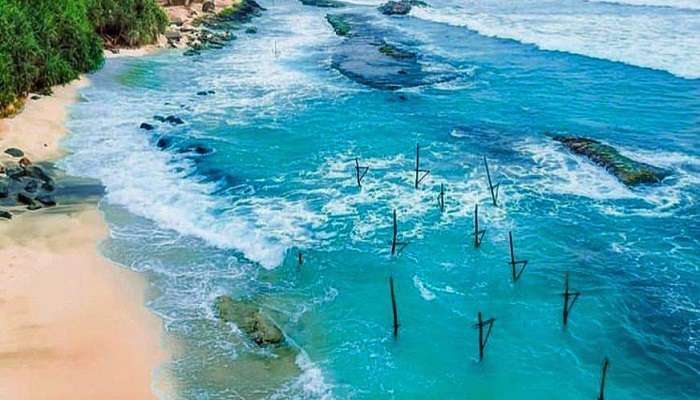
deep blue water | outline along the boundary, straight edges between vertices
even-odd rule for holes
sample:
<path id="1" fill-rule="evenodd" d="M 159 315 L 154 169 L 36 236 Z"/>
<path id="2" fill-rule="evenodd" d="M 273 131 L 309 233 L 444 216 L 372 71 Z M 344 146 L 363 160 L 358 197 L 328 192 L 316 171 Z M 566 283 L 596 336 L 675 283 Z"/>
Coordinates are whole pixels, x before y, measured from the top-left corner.
<path id="1" fill-rule="evenodd" d="M 253 22 L 259 33 L 240 37 L 229 46 L 192 59 L 170 51 L 147 57 L 109 60 L 72 110 L 66 146 L 73 152 L 63 163 L 70 173 L 100 178 L 108 192 L 101 206 L 111 226 L 111 237 L 103 246 L 105 256 L 147 275 L 154 289 L 149 306 L 164 319 L 167 338 L 179 344 L 172 359 L 155 376 L 175 380 L 178 399 L 356 398 L 596 399 L 603 357 L 610 359 L 606 397 L 612 399 L 694 399 L 700 397 L 700 251 L 700 79 L 696 50 L 700 13 L 690 7 L 652 7 L 568 0 L 562 3 L 530 0 L 517 6 L 493 0 L 456 3 L 435 1 L 432 9 L 418 10 L 406 18 L 382 18 L 371 5 L 346 8 L 418 55 L 424 69 L 457 77 L 451 81 L 392 92 L 372 89 L 349 80 L 330 66 L 341 41 L 323 19 L 328 11 L 289 1 L 263 2 L 269 10 Z M 673 170 L 662 184 L 629 189 L 595 164 L 572 154 L 549 137 L 553 133 L 569 133 L 602 140 L 635 159 Z M 282 354 L 256 348 L 235 327 L 218 325 L 210 306 L 221 293 L 255 301 L 283 329 L 292 350 Z M 496 319 L 483 362 L 478 362 L 477 332 L 473 328 L 478 311 Z M 568 270 L 573 288 L 581 292 L 565 330 L 561 322 L 563 280 Z M 507 233 L 513 233 L 517 255 L 530 261 L 519 282 L 511 283 Z M 394 276 L 401 325 L 397 341 L 392 338 L 388 277 Z M 410 243 L 398 258 L 390 255 L 392 210 L 397 210 L 400 236 Z M 482 159 L 485 155 L 501 188 L 498 208 L 491 205 Z M 412 185 L 415 144 L 421 145 L 423 167 L 432 171 L 416 191 Z M 186 123 L 176 127 L 160 124 L 150 133 L 138 127 L 156 115 L 179 115 Z M 474 204 L 487 231 L 481 248 L 474 249 L 471 235 Z M 354 157 L 370 168 L 359 190 L 354 177 Z M 440 213 L 436 199 L 440 184 L 446 185 L 446 210 Z M 596 28 L 576 30 L 572 21 L 587 21 Z M 194 145 L 213 150 L 209 155 L 187 151 Z M 295 263 L 300 249 L 306 257 L 301 269 Z M 212 96 L 196 96 L 201 90 L 215 90 Z"/>

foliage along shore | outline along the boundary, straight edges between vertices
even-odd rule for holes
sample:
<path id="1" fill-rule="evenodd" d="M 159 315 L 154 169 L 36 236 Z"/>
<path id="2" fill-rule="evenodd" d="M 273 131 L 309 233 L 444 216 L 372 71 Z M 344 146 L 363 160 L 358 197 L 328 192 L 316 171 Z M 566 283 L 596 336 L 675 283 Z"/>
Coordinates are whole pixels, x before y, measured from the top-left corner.
<path id="1" fill-rule="evenodd" d="M 20 110 L 25 97 L 29 92 L 48 93 L 52 86 L 66 83 L 77 78 L 80 74 L 98 69 L 103 63 L 103 47 L 108 46 L 135 47 L 155 42 L 164 31 L 168 23 L 168 17 L 154 0 L 4 0 L 0 4 L 0 117 L 12 115 Z"/>

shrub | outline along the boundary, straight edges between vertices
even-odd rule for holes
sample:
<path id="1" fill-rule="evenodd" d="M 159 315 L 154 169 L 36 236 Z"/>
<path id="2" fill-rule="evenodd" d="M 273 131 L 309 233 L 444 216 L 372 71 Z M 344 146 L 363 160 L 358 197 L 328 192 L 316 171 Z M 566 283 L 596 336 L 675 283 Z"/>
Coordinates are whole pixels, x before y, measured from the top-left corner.
<path id="1" fill-rule="evenodd" d="M 154 42 L 167 25 L 167 18 L 154 0 L 0 0 L 0 112 L 30 91 L 43 91 L 54 85 L 68 82 L 78 77 L 80 73 L 89 72 L 99 68 L 103 60 L 101 36 L 112 45 L 134 46 Z"/>

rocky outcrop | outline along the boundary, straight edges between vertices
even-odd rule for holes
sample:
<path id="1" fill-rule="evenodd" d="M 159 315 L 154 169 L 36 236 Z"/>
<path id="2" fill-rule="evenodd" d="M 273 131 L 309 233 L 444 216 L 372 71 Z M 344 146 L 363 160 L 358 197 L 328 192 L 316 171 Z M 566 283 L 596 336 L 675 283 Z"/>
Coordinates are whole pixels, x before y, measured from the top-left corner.
<path id="1" fill-rule="evenodd" d="M 215 2 L 212 0 L 205 0 L 202 5 L 202 12 L 209 13 L 215 12 L 216 6 L 215 7 Z"/>
<path id="2" fill-rule="evenodd" d="M 9 155 L 13 157 L 19 158 L 24 156 L 24 152 L 21 150 L 17 148 L 9 148 L 4 151 L 4 152 Z"/>
<path id="3" fill-rule="evenodd" d="M 269 317 L 264 314 L 262 310 L 250 303 L 243 301 L 235 301 L 229 296 L 220 296 L 215 299 L 214 306 L 214 311 L 217 318 L 225 322 L 233 323 L 240 329 L 253 341 L 260 346 L 281 344 L 284 340 L 284 336 L 282 332 Z"/>
<path id="4" fill-rule="evenodd" d="M 347 36 L 350 34 L 351 30 L 350 24 L 348 23 L 343 15 L 330 14 L 326 15 L 326 21 L 330 24 L 337 36 Z"/>
<path id="5" fill-rule="evenodd" d="M 340 8 L 345 7 L 345 4 L 339 1 L 333 0 L 300 0 L 301 4 L 308 6 L 312 6 L 322 8 Z"/>
<path id="6" fill-rule="evenodd" d="M 389 15 L 406 15 L 410 12 L 412 7 L 410 2 L 402 0 L 398 1 L 394 1 L 392 0 L 378 7 L 378 9 L 382 14 Z"/>
<path id="7" fill-rule="evenodd" d="M 633 160 L 621 154 L 613 147 L 592 139 L 582 137 L 568 136 L 554 136 L 554 140 L 562 143 L 570 150 L 575 153 L 585 156 L 597 164 L 603 167 L 609 172 L 625 184 L 631 186 L 661 182 L 666 177 L 670 175 L 670 172 L 661 168 Z"/>
<path id="8" fill-rule="evenodd" d="M 410 45 L 405 44 L 405 36 L 399 31 L 381 24 L 374 24 L 372 17 L 356 14 L 342 14 L 326 17 L 336 33 L 346 38 L 337 47 L 332 57 L 331 66 L 350 79 L 373 88 L 384 90 L 394 90 L 447 81 L 455 78 L 456 74 L 449 72 L 442 73 L 436 70 L 428 71 L 423 69 L 422 65 L 419 61 L 422 56 L 407 49 Z"/>

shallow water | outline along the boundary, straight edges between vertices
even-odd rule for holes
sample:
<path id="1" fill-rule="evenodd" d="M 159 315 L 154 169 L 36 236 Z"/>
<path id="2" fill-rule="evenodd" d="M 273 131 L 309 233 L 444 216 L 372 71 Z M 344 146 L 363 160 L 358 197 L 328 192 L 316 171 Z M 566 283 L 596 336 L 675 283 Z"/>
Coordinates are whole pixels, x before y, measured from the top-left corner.
<path id="1" fill-rule="evenodd" d="M 407 18 L 379 18 L 370 0 L 342 11 L 371 16 L 376 29 L 399 30 L 404 46 L 419 54 L 423 69 L 455 75 L 452 81 L 393 92 L 373 90 L 348 80 L 330 66 L 340 40 L 324 21 L 325 11 L 290 1 L 263 2 L 269 11 L 253 22 L 259 33 L 239 36 L 229 47 L 189 59 L 174 51 L 144 58 L 109 60 L 71 112 L 66 169 L 73 174 L 100 178 L 108 191 L 102 206 L 113 232 L 102 248 L 107 256 L 146 275 L 158 292 L 149 305 L 165 321 L 168 334 L 182 343 L 181 350 L 163 369 L 175 376 L 182 399 L 279 398 L 373 398 L 595 399 L 603 357 L 611 360 L 606 395 L 612 399 L 692 399 L 700 396 L 700 327 L 698 278 L 700 233 L 700 89 L 697 33 L 700 14 L 691 7 L 656 7 L 567 0 L 568 8 L 533 0 L 516 6 L 493 0 L 452 3 L 435 0 L 433 9 L 415 11 Z M 631 158 L 673 170 L 673 176 L 659 185 L 629 189 L 599 167 L 570 153 L 549 137 L 554 131 L 583 135 L 609 143 Z M 217 324 L 211 309 L 212 300 L 221 293 L 253 299 L 282 327 L 294 352 L 256 350 L 236 327 Z M 560 324 L 564 272 L 569 271 L 573 288 L 582 292 L 565 331 Z M 483 363 L 478 363 L 476 312 L 496 318 Z M 517 255 L 530 261 L 520 280 L 513 285 L 508 264 L 508 234 L 512 230 Z M 401 327 L 398 340 L 392 339 L 388 276 L 395 279 Z M 391 212 L 396 209 L 401 237 L 410 243 L 399 257 L 390 257 Z M 488 157 L 494 179 L 501 183 L 498 208 L 490 203 L 482 157 Z M 431 172 L 416 191 L 412 185 L 415 144 L 420 143 L 422 164 Z M 480 250 L 472 248 L 472 217 L 476 202 L 486 235 Z M 179 115 L 186 124 L 174 127 L 152 121 L 153 115 Z M 370 169 L 358 190 L 354 174 L 355 156 Z M 441 214 L 436 199 L 439 184 L 446 184 L 446 208 Z M 570 21 L 586 20 L 594 13 L 596 29 L 578 29 Z M 209 155 L 185 150 L 194 144 L 213 150 Z M 618 21 L 636 22 L 647 17 L 655 29 Z M 157 125 L 153 132 L 138 129 L 144 120 Z M 295 265 L 299 249 L 304 253 L 304 266 Z M 212 96 L 196 96 L 201 90 L 215 90 Z"/>

